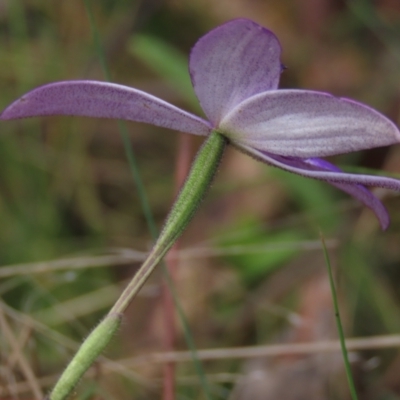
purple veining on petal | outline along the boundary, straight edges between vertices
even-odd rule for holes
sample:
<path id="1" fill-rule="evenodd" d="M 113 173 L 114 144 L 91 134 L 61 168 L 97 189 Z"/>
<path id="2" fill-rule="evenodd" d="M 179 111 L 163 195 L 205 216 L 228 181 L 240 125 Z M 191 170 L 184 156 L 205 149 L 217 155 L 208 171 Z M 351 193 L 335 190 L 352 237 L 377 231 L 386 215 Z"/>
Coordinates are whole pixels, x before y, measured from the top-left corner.
<path id="1" fill-rule="evenodd" d="M 109 118 L 115 118 L 147 123 L 197 135 L 207 135 L 210 130 L 210 124 L 206 121 L 147 93 L 128 87 L 111 83 L 91 81 L 63 81 L 39 87 L 26 94 L 6 108 L 0 116 L 4 120 L 36 116 L 53 115 L 70 115 Z"/>
<path id="2" fill-rule="evenodd" d="M 315 158 L 301 159 L 293 157 L 288 157 L 271 154 L 248 147 L 238 147 L 243 151 L 268 164 L 302 176 L 326 181 L 328 183 L 349 194 L 357 199 L 374 212 L 378 219 L 383 230 L 387 229 L 389 222 L 389 217 L 386 209 L 380 201 L 370 192 L 362 185 L 368 185 L 375 186 L 397 190 L 400 190 L 400 181 L 391 178 L 375 176 L 350 174 L 343 172 L 338 168 L 325 160 Z"/>
<path id="3" fill-rule="evenodd" d="M 238 104 L 247 98 L 261 92 L 277 88 L 281 71 L 280 55 L 281 49 L 278 39 L 272 32 L 247 19 L 236 19 L 216 28 L 200 38 L 191 51 L 190 60 L 190 73 L 195 91 L 205 113 L 215 127 L 226 113 Z"/>
<path id="4" fill-rule="evenodd" d="M 217 129 L 239 145 L 251 147 L 270 153 L 303 158 L 325 156 L 388 145 L 400 142 L 400 133 L 397 127 L 388 119 L 377 111 L 363 104 L 350 100 L 335 97 L 326 93 L 304 90 L 277 90 L 261 93 L 247 99 L 230 112 L 221 122 Z"/>

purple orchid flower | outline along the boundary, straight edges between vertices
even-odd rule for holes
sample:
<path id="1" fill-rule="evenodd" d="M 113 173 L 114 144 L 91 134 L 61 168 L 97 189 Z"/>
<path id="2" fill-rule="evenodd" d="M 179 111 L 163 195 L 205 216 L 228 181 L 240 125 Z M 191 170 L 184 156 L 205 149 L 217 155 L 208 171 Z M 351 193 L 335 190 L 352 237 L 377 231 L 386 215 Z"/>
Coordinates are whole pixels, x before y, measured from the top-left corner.
<path id="1" fill-rule="evenodd" d="M 326 93 L 307 90 L 277 90 L 282 67 L 280 60 L 281 48 L 278 40 L 272 32 L 249 20 L 236 19 L 214 29 L 198 40 L 191 51 L 189 69 L 194 88 L 208 121 L 195 116 L 143 91 L 116 84 L 93 81 L 69 81 L 52 83 L 38 88 L 28 93 L 6 108 L 0 116 L 4 120 L 43 115 L 73 115 L 122 119 L 143 122 L 196 135 L 207 136 L 214 130 L 225 136 L 238 149 L 268 164 L 299 175 L 325 181 L 358 199 L 375 213 L 383 230 L 389 226 L 389 216 L 384 206 L 364 185 L 400 190 L 400 181 L 387 177 L 351 174 L 343 172 L 320 157 L 400 143 L 400 132 L 394 124 L 380 113 L 367 106 L 348 99 L 338 98 Z"/>

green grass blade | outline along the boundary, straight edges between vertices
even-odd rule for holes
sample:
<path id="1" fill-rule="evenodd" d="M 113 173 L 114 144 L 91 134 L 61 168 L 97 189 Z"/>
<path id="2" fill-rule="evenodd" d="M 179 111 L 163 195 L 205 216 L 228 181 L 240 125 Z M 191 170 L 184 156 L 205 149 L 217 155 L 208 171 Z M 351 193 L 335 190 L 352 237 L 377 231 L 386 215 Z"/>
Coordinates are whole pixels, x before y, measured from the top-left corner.
<path id="1" fill-rule="evenodd" d="M 136 159 L 130 143 L 127 127 L 125 121 L 118 121 L 119 132 L 122 138 L 123 144 L 130 169 L 138 191 L 139 198 L 143 212 L 145 216 L 148 227 L 149 227 L 150 233 L 154 240 L 157 238 L 158 232 L 150 208 L 149 203 L 140 174 Z M 89 0 L 84 0 L 86 10 L 90 23 L 97 54 L 102 68 L 107 81 L 111 81 L 111 74 L 107 64 L 103 48 L 101 44 L 100 38 L 97 27 L 95 23 L 91 5 Z"/>
<path id="2" fill-rule="evenodd" d="M 321 240 L 326 264 L 329 278 L 330 286 L 331 290 L 336 322 L 338 331 L 341 348 L 342 353 L 345 366 L 346 375 L 348 382 L 351 396 L 352 400 L 358 400 L 358 398 L 355 386 L 347 351 L 345 341 L 345 337 L 343 327 L 341 321 L 336 291 L 334 281 L 330 260 L 328 252 L 326 246 L 324 238 L 321 233 Z"/>

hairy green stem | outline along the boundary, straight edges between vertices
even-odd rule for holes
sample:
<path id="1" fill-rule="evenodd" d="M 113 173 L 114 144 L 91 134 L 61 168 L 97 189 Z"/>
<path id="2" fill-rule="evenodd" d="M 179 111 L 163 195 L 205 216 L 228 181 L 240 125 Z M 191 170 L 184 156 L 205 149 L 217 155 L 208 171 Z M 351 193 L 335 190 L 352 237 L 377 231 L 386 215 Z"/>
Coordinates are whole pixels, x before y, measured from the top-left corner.
<path id="1" fill-rule="evenodd" d="M 223 154 L 227 139 L 214 130 L 209 136 L 197 154 L 187 178 L 166 220 L 163 230 L 147 258 L 107 315 L 85 340 L 72 360 L 63 373 L 49 396 L 49 400 L 63 400 L 69 395 L 86 371 L 106 347 L 119 327 L 123 313 L 150 275 L 159 262 L 176 241 L 191 220 L 211 183 Z"/>
<path id="2" fill-rule="evenodd" d="M 215 174 L 223 153 L 226 143 L 226 139 L 217 132 L 212 132 L 198 153 L 187 178 L 169 214 L 159 237 L 148 257 L 126 288 L 111 310 L 110 313 L 122 313 L 126 308 L 145 282 L 158 263 L 175 242 L 189 223 L 208 189 Z"/>
<path id="3" fill-rule="evenodd" d="M 108 344 L 119 327 L 121 322 L 122 316 L 117 314 L 111 314 L 109 313 L 91 333 L 83 343 L 67 367 L 51 392 L 49 396 L 49 400 L 59 400 L 67 398 L 83 375 L 85 373 Z"/>

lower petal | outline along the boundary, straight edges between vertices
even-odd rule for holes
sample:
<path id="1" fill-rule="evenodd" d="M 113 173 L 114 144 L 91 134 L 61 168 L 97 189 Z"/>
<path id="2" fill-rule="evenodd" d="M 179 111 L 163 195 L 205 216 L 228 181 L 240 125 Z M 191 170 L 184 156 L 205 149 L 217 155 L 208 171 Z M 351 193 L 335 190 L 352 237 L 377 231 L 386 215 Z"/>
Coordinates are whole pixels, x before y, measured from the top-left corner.
<path id="1" fill-rule="evenodd" d="M 240 147 L 239 149 L 268 164 L 305 177 L 322 180 L 351 195 L 373 211 L 378 219 L 383 230 L 387 229 L 389 222 L 389 216 L 386 209 L 379 199 L 362 185 L 382 187 L 400 191 L 400 181 L 395 179 L 377 176 L 349 174 L 343 172 L 335 166 L 324 160 L 315 158 L 304 159 L 281 156 L 264 152 L 248 147 Z"/>
<path id="2" fill-rule="evenodd" d="M 345 192 L 358 200 L 373 211 L 378 219 L 382 230 L 386 230 L 388 228 L 390 220 L 389 215 L 385 207 L 379 199 L 375 196 L 367 189 L 364 186 L 356 184 L 344 184 L 326 181 L 329 183 L 339 189 Z"/>

